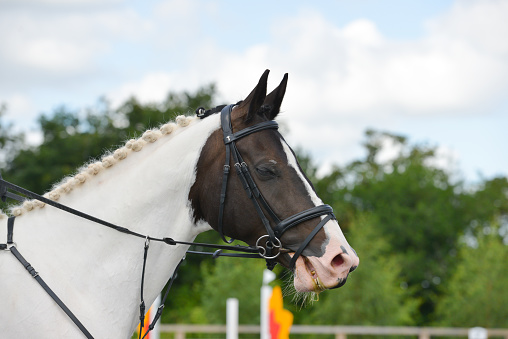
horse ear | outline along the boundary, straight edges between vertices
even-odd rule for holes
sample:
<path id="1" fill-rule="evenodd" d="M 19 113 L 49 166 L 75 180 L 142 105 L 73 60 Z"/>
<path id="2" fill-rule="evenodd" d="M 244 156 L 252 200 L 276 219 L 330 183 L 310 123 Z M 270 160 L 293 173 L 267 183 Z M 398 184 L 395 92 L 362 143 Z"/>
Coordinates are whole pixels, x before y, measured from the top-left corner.
<path id="1" fill-rule="evenodd" d="M 273 120 L 277 116 L 280 111 L 280 107 L 282 103 L 285 93 L 287 85 L 288 77 L 288 73 L 286 73 L 278 87 L 273 90 L 265 99 L 263 105 L 270 108 L 268 109 L 270 110 L 263 112 L 269 120 Z"/>
<path id="2" fill-rule="evenodd" d="M 257 113 L 263 104 L 266 96 L 267 82 L 268 75 L 270 71 L 267 69 L 262 75 L 257 85 L 256 86 L 243 102 L 239 105 L 238 110 L 244 110 L 248 108 L 246 116 L 245 121 L 251 120 L 253 116 Z"/>

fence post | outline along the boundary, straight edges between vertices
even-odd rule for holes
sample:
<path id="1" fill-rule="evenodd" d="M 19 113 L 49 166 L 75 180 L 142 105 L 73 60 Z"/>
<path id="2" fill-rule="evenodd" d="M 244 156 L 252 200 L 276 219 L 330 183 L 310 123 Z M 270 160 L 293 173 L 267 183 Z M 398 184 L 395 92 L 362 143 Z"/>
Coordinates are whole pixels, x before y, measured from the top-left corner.
<path id="1" fill-rule="evenodd" d="M 335 335 L 335 339 L 347 339 L 347 335 L 344 333 L 336 333 Z"/>
<path id="2" fill-rule="evenodd" d="M 227 298 L 227 321 L 226 325 L 227 329 L 226 338 L 229 339 L 238 339 L 238 320 L 239 314 L 238 316 L 239 303 L 237 298 Z"/>
<path id="3" fill-rule="evenodd" d="M 179 330 L 175 332 L 175 334 L 174 339 L 184 339 L 186 338 L 186 334 L 185 331 L 181 331 Z"/>
<path id="4" fill-rule="evenodd" d="M 263 276 L 262 285 L 260 293 L 260 339 L 270 339 L 271 337 L 270 333 L 269 314 L 269 300 L 272 293 L 272 287 L 267 285 L 276 278 L 276 274 L 271 271 L 266 269 L 263 272 Z"/>
<path id="5" fill-rule="evenodd" d="M 419 335 L 419 339 L 430 339 L 430 335 L 428 331 L 428 330 L 425 329 L 425 328 L 421 328 L 423 329 L 420 329 Z"/>

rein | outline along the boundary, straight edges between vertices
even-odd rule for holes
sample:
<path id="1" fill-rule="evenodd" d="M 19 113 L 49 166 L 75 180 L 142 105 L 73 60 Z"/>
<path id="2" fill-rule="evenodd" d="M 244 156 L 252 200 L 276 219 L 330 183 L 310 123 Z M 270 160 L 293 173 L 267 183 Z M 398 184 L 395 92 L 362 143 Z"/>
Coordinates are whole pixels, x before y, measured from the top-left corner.
<path id="1" fill-rule="evenodd" d="M 22 202 L 28 199 L 24 197 L 7 191 L 7 189 L 11 189 L 28 197 L 42 202 L 69 213 L 110 228 L 123 233 L 152 241 L 164 242 L 169 245 L 176 245 L 180 244 L 187 245 L 192 245 L 217 249 L 215 252 L 187 251 L 187 253 L 195 254 L 210 255 L 216 258 L 220 256 L 226 256 L 230 257 L 234 256 L 259 258 L 259 255 L 254 256 L 248 255 L 247 256 L 236 253 L 223 253 L 222 250 L 229 250 L 238 252 L 242 252 L 254 254 L 260 252 L 258 248 L 238 245 L 231 246 L 191 242 L 178 241 L 168 237 L 159 238 L 146 235 L 132 231 L 127 228 L 113 224 L 109 222 L 64 205 L 4 180 L 0 174 L 0 196 L 3 202 L 7 197 Z"/>
<path id="2" fill-rule="evenodd" d="M 205 255 L 211 255 L 214 259 L 222 256 L 231 257 L 254 258 L 261 258 L 259 249 L 255 247 L 223 245 L 178 241 L 168 237 L 160 238 L 153 237 L 135 232 L 128 229 L 103 220 L 69 207 L 49 199 L 4 180 L 0 175 L 0 199 L 5 202 L 7 198 L 13 199 L 22 202 L 28 199 L 20 195 L 9 192 L 8 189 L 22 194 L 30 198 L 35 199 L 64 211 L 123 233 L 145 239 L 140 295 L 140 327 L 139 338 L 141 338 L 141 334 L 144 322 L 145 314 L 145 304 L 143 296 L 145 269 L 149 246 L 150 241 L 154 241 L 163 242 L 169 245 L 193 245 L 216 249 L 216 252 L 208 252 L 187 250 L 187 253 Z M 10 251 L 14 256 L 41 286 L 76 325 L 88 339 L 94 338 L 86 328 L 65 304 L 42 279 L 39 274 L 21 254 L 17 249 L 16 244 L 13 240 L 14 226 L 15 217 L 9 217 L 8 222 L 7 239 L 7 243 L 0 243 L 0 250 Z M 176 267 L 169 281 L 169 284 L 159 307 L 143 338 L 154 328 L 162 313 L 167 296 L 172 285 L 177 275 L 178 269 L 185 258 L 184 256 Z M 244 253 L 223 253 L 222 250 L 227 250 Z"/>

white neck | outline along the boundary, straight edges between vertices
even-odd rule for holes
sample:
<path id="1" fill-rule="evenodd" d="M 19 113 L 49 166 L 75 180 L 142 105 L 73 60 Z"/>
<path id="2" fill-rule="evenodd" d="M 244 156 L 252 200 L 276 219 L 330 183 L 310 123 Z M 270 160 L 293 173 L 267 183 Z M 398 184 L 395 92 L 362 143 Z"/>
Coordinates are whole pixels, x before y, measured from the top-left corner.
<path id="1" fill-rule="evenodd" d="M 28 212 L 15 220 L 14 237 L 18 250 L 92 334 L 95 338 L 128 338 L 139 321 L 140 284 L 145 239 L 127 235 L 56 209 L 50 206 Z M 89 179 L 80 187 L 62 196 L 58 202 L 107 221 L 153 237 L 168 237 L 184 241 L 192 241 L 201 232 L 211 228 L 205 223 L 194 224 L 188 196 L 190 188 L 195 180 L 195 168 L 202 147 L 211 133 L 220 126 L 217 114 L 201 121 L 194 120 L 190 126 L 177 129 L 170 135 L 148 144 L 139 152 L 133 152 L 119 163 Z M 17 307 L 0 307 L 0 317 L 8 323 L 6 337 L 82 337 L 81 332 L 30 276 L 11 254 L 0 252 L 0 271 L 9 273 L 9 282 L 0 282 L 0 301 L 14 303 Z M 186 252 L 187 246 L 171 246 L 157 242 L 151 242 L 146 267 L 144 297 L 148 309 Z M 5 238 L 5 225 L 0 225 L 0 237 Z M 29 327 L 25 319 L 32 319 Z"/>

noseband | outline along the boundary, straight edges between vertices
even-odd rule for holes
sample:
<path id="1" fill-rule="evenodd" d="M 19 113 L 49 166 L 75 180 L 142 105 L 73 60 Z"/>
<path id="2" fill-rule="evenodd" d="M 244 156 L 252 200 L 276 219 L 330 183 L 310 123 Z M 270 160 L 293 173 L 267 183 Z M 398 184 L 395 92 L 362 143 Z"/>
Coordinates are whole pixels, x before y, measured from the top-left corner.
<path id="1" fill-rule="evenodd" d="M 226 157 L 223 171 L 223 175 L 220 198 L 218 226 L 218 231 L 223 240 L 230 244 L 234 239 L 226 240 L 223 230 L 223 220 L 226 197 L 227 185 L 230 169 L 231 155 L 232 155 L 236 172 L 248 196 L 251 200 L 265 228 L 267 234 L 263 235 L 257 240 L 256 245 L 262 258 L 266 259 L 268 268 L 272 270 L 276 263 L 274 259 L 279 256 L 282 245 L 280 239 L 284 232 L 301 223 L 311 219 L 326 215 L 313 230 L 302 243 L 293 256 L 289 264 L 289 268 L 293 269 L 298 258 L 310 242 L 322 227 L 330 220 L 335 218 L 332 208 L 328 205 L 324 205 L 316 206 L 298 213 L 283 220 L 280 220 L 266 201 L 255 183 L 250 173 L 247 165 L 244 161 L 236 145 L 236 141 L 241 138 L 256 132 L 268 129 L 278 129 L 278 123 L 274 121 L 268 121 L 262 122 L 233 133 L 231 121 L 231 113 L 235 105 L 228 105 L 221 109 L 221 125 L 223 133 L 223 138 L 226 150 Z M 276 226 L 272 228 L 271 224 L 263 210 L 265 210 Z"/>

